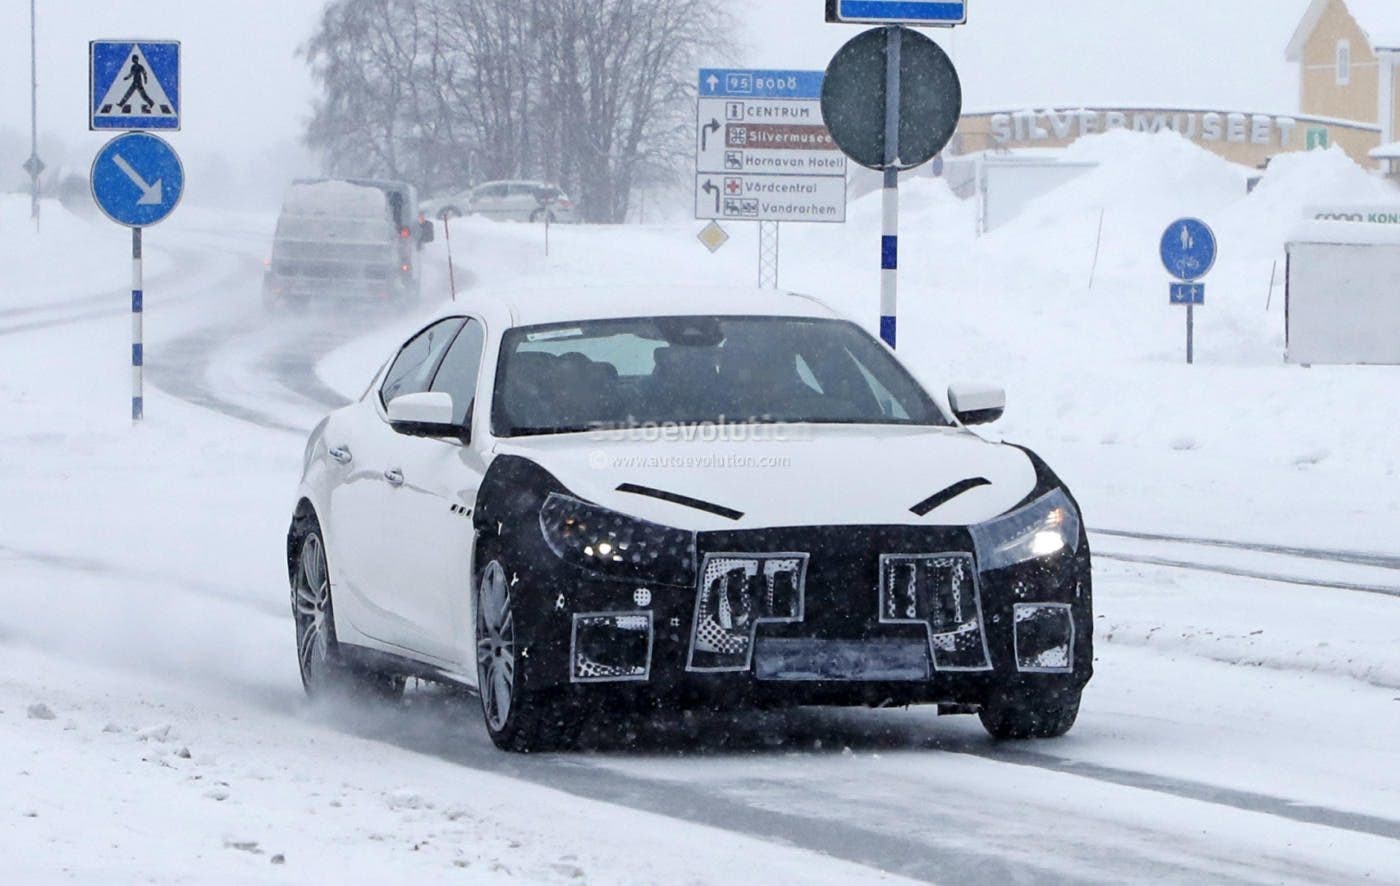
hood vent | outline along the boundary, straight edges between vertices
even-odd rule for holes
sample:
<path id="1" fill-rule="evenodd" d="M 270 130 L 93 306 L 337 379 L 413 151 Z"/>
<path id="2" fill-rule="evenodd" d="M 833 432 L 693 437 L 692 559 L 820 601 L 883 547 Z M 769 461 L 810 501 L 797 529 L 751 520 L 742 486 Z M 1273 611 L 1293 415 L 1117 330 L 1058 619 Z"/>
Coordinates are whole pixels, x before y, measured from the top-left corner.
<path id="1" fill-rule="evenodd" d="M 992 485 L 990 481 L 982 477 L 976 477 L 960 481 L 933 495 L 917 504 L 910 509 L 916 516 L 923 517 L 952 500 L 975 488 Z"/>
<path id="2" fill-rule="evenodd" d="M 694 509 L 736 521 L 744 516 L 743 512 L 701 500 L 677 494 L 628 483 L 617 486 L 617 491 L 627 493 L 645 496 Z"/>

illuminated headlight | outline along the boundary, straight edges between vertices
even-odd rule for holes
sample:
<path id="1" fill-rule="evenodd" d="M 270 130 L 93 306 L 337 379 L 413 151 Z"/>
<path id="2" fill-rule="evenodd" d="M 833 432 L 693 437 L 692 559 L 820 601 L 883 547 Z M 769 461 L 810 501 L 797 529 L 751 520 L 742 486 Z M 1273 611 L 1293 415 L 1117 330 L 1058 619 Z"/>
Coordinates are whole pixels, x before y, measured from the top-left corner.
<path id="1" fill-rule="evenodd" d="M 1013 512 L 971 528 L 980 569 L 985 572 L 1000 569 L 1030 560 L 1048 557 L 1065 550 L 1077 551 L 1080 532 L 1080 518 L 1073 505 L 1063 491 L 1057 489 Z"/>
<path id="2" fill-rule="evenodd" d="M 655 524 L 585 502 L 567 495 L 551 493 L 540 512 L 540 524 L 544 539 L 556 556 L 577 567 L 609 577 L 686 587 L 693 586 L 695 579 L 695 536 L 693 532 Z"/>

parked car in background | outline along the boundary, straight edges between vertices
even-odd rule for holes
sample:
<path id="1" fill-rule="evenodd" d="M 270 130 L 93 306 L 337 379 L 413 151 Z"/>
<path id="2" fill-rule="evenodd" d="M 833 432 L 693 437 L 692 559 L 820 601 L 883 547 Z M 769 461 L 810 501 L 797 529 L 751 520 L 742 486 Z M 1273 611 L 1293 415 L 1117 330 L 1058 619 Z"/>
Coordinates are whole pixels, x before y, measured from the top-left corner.
<path id="1" fill-rule="evenodd" d="M 571 223 L 577 221 L 575 204 L 557 185 L 536 181 L 496 181 L 485 183 L 469 190 L 425 202 L 425 213 L 432 218 L 454 218 L 466 215 L 478 215 L 500 221 Z"/>
<path id="2" fill-rule="evenodd" d="M 416 192 L 412 185 L 384 180 L 296 180 L 286 192 L 263 285 L 264 304 L 271 309 L 287 306 L 302 307 L 316 300 L 372 300 L 410 302 L 418 298 L 421 280 L 419 253 L 422 245 L 434 239 L 433 224 L 419 217 Z"/>

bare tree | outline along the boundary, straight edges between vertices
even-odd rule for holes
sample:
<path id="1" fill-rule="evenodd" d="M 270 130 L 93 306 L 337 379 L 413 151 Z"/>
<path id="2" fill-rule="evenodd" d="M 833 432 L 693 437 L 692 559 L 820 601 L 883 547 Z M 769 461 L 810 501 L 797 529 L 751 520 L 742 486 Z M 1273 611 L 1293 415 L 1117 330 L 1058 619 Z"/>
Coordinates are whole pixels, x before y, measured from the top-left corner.
<path id="1" fill-rule="evenodd" d="M 697 65 L 720 54 L 734 23 L 715 0 L 331 0 L 305 53 L 323 92 L 307 132 L 308 143 L 322 154 L 330 171 L 408 177 L 430 191 L 489 178 L 538 177 L 556 181 L 579 197 L 585 219 L 603 222 L 623 221 L 641 176 L 653 179 L 663 170 L 678 171 L 687 148 Z"/>

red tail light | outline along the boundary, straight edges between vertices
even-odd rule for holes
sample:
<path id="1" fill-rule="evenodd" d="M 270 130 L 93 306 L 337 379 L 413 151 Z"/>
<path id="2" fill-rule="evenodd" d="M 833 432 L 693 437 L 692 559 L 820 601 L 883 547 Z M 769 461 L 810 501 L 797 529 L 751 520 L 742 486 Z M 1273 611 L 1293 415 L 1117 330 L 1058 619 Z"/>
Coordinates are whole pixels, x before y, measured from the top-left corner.
<path id="1" fill-rule="evenodd" d="M 410 272 L 411 268 L 409 264 L 401 264 L 401 271 L 405 273 Z"/>
<path id="2" fill-rule="evenodd" d="M 407 226 L 400 229 L 400 237 L 403 239 L 408 239 L 411 235 L 410 230 Z"/>
<path id="3" fill-rule="evenodd" d="M 567 198 L 560 198 L 557 202 L 559 207 L 565 209 L 570 209 L 573 205 L 571 201 Z"/>

